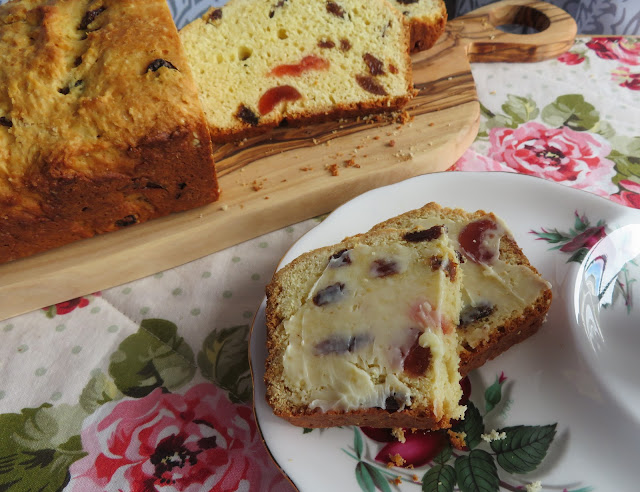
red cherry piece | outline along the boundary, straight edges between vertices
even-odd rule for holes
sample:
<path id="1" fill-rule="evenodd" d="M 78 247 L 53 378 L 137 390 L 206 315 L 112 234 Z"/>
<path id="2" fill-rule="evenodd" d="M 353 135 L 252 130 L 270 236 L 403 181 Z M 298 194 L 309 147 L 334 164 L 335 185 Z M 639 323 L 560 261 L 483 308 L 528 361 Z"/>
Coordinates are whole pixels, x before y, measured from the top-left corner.
<path id="1" fill-rule="evenodd" d="M 316 55 L 306 55 L 298 64 L 284 64 L 274 67 L 269 73 L 269 75 L 280 77 L 288 75 L 293 76 L 299 76 L 308 71 L 313 70 L 327 70 L 330 66 L 330 61 Z"/>
<path id="2" fill-rule="evenodd" d="M 462 230 L 459 235 L 459 243 L 465 255 L 474 262 L 479 263 L 489 264 L 500 254 L 496 243 L 489 243 L 488 240 L 498 231 L 498 225 L 493 221 L 489 219 L 483 219 L 467 224 Z"/>
<path id="3" fill-rule="evenodd" d="M 299 99 L 302 97 L 299 91 L 293 87 L 288 85 L 284 85 L 282 86 L 278 86 L 267 90 L 261 97 L 258 103 L 258 109 L 261 115 L 264 115 L 272 111 L 276 105 L 283 101 L 294 101 Z"/>

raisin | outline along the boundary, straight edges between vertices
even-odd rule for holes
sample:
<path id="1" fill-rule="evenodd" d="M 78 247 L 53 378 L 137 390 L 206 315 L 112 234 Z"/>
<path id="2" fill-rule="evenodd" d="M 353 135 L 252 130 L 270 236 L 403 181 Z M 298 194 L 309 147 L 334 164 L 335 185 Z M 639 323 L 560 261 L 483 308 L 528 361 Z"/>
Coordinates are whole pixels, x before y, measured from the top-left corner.
<path id="1" fill-rule="evenodd" d="M 84 82 L 82 79 L 75 81 L 74 87 L 76 87 L 80 86 L 85 83 Z"/>
<path id="2" fill-rule="evenodd" d="M 374 277 L 381 278 L 400 273 L 399 266 L 397 262 L 393 260 L 378 259 L 373 261 L 370 267 L 370 274 Z"/>
<path id="3" fill-rule="evenodd" d="M 365 346 L 371 343 L 372 339 L 370 335 L 366 334 L 361 334 L 347 337 L 346 336 L 334 335 L 314 345 L 314 351 L 315 355 L 343 354 L 356 352 Z"/>
<path id="4" fill-rule="evenodd" d="M 313 303 L 317 306 L 322 306 L 336 302 L 341 299 L 344 295 L 345 283 L 337 282 L 317 292 L 313 299 Z"/>
<path id="5" fill-rule="evenodd" d="M 495 306 L 487 302 L 483 302 L 475 306 L 467 306 L 461 311 L 459 323 L 460 326 L 464 326 L 469 324 L 475 321 L 485 318 L 491 315 L 495 310 Z"/>
<path id="6" fill-rule="evenodd" d="M 491 239 L 498 231 L 498 225 L 492 219 L 480 219 L 466 225 L 461 231 L 459 235 L 459 242 L 464 254 L 474 262 L 488 264 L 499 256 L 498 243 L 489 244 L 487 240 Z"/>
<path id="7" fill-rule="evenodd" d="M 180 190 L 182 190 L 186 188 L 187 184 L 184 182 L 182 182 L 177 185 Z"/>
<path id="8" fill-rule="evenodd" d="M 443 259 L 441 256 L 433 255 L 430 259 L 430 266 L 432 270 L 432 271 L 436 271 L 440 269 L 441 268 L 443 263 Z"/>
<path id="9" fill-rule="evenodd" d="M 128 215 L 121 219 L 116 221 L 115 224 L 118 227 L 124 227 L 138 223 L 137 222 L 137 217 L 134 215 Z"/>
<path id="10" fill-rule="evenodd" d="M 175 70 L 177 70 L 177 68 L 170 62 L 166 60 L 158 58 L 158 59 L 153 60 L 148 66 L 145 72 L 147 72 L 151 71 L 155 72 L 161 68 L 164 67 Z"/>
<path id="11" fill-rule="evenodd" d="M 235 117 L 244 122 L 252 126 L 258 125 L 259 119 L 257 115 L 249 108 L 241 104 L 238 108 L 237 113 L 236 111 Z"/>
<path id="12" fill-rule="evenodd" d="M 437 225 L 428 229 L 410 232 L 405 234 L 403 237 L 407 242 L 416 242 L 431 241 L 436 239 L 440 237 L 443 233 L 444 229 L 444 225 Z"/>
<path id="13" fill-rule="evenodd" d="M 345 14 L 344 10 L 341 6 L 336 3 L 332 1 L 327 1 L 326 6 L 326 8 L 327 12 L 338 17 L 343 18 L 344 18 Z"/>
<path id="14" fill-rule="evenodd" d="M 397 0 L 398 3 L 406 5 L 413 4 L 418 2 L 418 0 Z"/>
<path id="15" fill-rule="evenodd" d="M 396 397 L 394 396 L 396 395 L 389 395 L 385 400 L 385 407 L 384 409 L 391 413 L 397 412 L 401 407 L 400 403 Z"/>
<path id="16" fill-rule="evenodd" d="M 268 89 L 261 97 L 258 103 L 258 109 L 261 115 L 265 115 L 273 110 L 277 104 L 283 101 L 295 101 L 301 98 L 302 96 L 298 90 L 289 85 L 282 85 L 284 86 L 279 86 Z"/>
<path id="17" fill-rule="evenodd" d="M 457 274 L 457 264 L 453 262 L 447 260 L 444 270 L 445 273 L 450 280 L 451 282 L 455 282 Z"/>
<path id="18" fill-rule="evenodd" d="M 222 18 L 223 13 L 221 8 L 216 8 L 211 11 L 206 17 L 206 22 L 211 23 Z"/>
<path id="19" fill-rule="evenodd" d="M 373 55 L 369 53 L 364 53 L 363 58 L 369 70 L 369 73 L 374 76 L 381 75 L 385 74 L 384 65 L 382 61 Z"/>
<path id="20" fill-rule="evenodd" d="M 279 0 L 274 6 L 270 12 L 269 13 L 269 18 L 273 18 L 273 17 L 275 14 L 276 9 L 280 8 L 284 5 L 287 0 Z"/>
<path id="21" fill-rule="evenodd" d="M 319 42 L 318 40 L 317 46 L 320 48 L 331 49 L 335 47 L 335 43 L 331 40 L 320 40 Z"/>
<path id="22" fill-rule="evenodd" d="M 379 95 L 383 96 L 388 94 L 382 85 L 371 76 L 360 75 L 356 75 L 356 80 L 359 85 L 365 90 L 375 95 Z"/>
<path id="23" fill-rule="evenodd" d="M 344 38 L 340 40 L 340 50 L 344 52 L 345 52 L 349 51 L 352 47 L 352 46 L 349 40 Z"/>
<path id="24" fill-rule="evenodd" d="M 144 188 L 149 189 L 166 189 L 165 187 L 159 184 L 154 182 L 149 181 L 145 184 Z"/>
<path id="25" fill-rule="evenodd" d="M 70 88 L 68 87 L 65 87 L 58 89 L 58 92 L 64 95 L 68 95 L 70 92 Z"/>
<path id="26" fill-rule="evenodd" d="M 403 367 L 405 372 L 412 377 L 419 377 L 424 375 L 428 370 L 431 360 L 431 351 L 429 347 L 422 347 L 419 343 L 419 337 L 418 337 L 405 358 Z"/>
<path id="27" fill-rule="evenodd" d="M 89 26 L 100 14 L 106 10 L 106 7 L 102 6 L 94 10 L 87 11 L 83 17 L 79 25 L 78 30 L 86 30 Z"/>
<path id="28" fill-rule="evenodd" d="M 337 268 L 350 265 L 352 263 L 349 250 L 344 249 L 337 252 L 330 257 L 329 264 L 328 266 L 331 268 Z"/>
<path id="29" fill-rule="evenodd" d="M 82 60 L 83 61 L 81 56 L 77 56 L 74 62 L 74 66 L 77 67 L 82 64 Z"/>
<path id="30" fill-rule="evenodd" d="M 0 119 L 0 125 L 3 126 L 10 128 L 14 125 L 13 124 L 12 121 L 8 118 L 4 116 L 1 116 Z"/>
<path id="31" fill-rule="evenodd" d="M 399 72 L 398 68 L 393 64 L 389 64 L 389 69 L 390 73 L 394 74 L 398 74 Z"/>

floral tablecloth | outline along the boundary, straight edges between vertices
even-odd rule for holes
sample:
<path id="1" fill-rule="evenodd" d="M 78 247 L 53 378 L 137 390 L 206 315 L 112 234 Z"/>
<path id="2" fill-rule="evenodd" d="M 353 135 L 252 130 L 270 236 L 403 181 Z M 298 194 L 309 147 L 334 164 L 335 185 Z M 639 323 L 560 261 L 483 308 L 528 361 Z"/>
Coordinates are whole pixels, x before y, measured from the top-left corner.
<path id="1" fill-rule="evenodd" d="M 252 389 L 247 354 L 248 328 L 264 296 L 264 289 L 284 251 L 321 219 L 312 219 L 274 232 L 169 271 L 0 322 L 0 490 L 23 491 L 112 491 L 291 490 L 290 486 L 264 449 L 251 408 Z M 556 59 L 535 64 L 476 64 L 472 66 L 482 107 L 481 131 L 473 145 L 453 167 L 457 170 L 507 171 L 538 176 L 600 195 L 625 205 L 640 208 L 640 38 L 579 37 L 570 51 Z"/>

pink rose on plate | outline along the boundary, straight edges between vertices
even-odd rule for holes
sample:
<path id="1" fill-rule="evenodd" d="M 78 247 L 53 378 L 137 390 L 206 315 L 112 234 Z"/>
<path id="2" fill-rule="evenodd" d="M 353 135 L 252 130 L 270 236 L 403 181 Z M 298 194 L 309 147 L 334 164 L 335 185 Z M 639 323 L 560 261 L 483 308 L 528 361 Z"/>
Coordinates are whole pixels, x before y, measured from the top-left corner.
<path id="1" fill-rule="evenodd" d="M 640 65 L 640 41 L 636 41 L 630 38 L 618 36 L 614 37 L 594 37 L 585 45 L 595 52 L 598 57 L 609 60 L 617 60 L 628 65 Z"/>
<path id="2" fill-rule="evenodd" d="M 222 391 L 213 385 L 206 383 L 193 387 L 184 395 L 165 393 L 159 388 L 142 399 L 127 399 L 102 405 L 94 414 L 87 418 L 81 435 L 83 447 L 89 454 L 72 465 L 70 469 L 71 479 L 68 490 L 78 492 L 98 490 L 120 492 L 182 491 L 180 492 L 269 490 L 285 480 L 270 461 L 262 445 L 250 406 L 233 405 Z"/>
<path id="3" fill-rule="evenodd" d="M 611 195 L 610 199 L 618 203 L 631 207 L 640 209 L 640 184 L 630 180 L 620 180 L 619 185 L 623 190 L 619 194 Z"/>
<path id="4" fill-rule="evenodd" d="M 615 175 L 614 162 L 607 158 L 611 150 L 609 144 L 600 136 L 586 132 L 577 132 L 567 127 L 550 128 L 536 122 L 528 122 L 515 129 L 507 128 L 492 128 L 489 133 L 490 147 L 488 157 L 499 163 L 503 169 L 544 178 L 603 196 L 608 196 L 617 190 L 610 179 Z"/>

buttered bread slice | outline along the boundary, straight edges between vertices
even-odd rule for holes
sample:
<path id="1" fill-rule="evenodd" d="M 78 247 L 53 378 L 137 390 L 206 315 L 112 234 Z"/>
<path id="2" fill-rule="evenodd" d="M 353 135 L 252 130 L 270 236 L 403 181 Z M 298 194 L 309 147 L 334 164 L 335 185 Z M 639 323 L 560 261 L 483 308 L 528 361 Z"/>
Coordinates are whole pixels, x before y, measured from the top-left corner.
<path id="1" fill-rule="evenodd" d="M 411 61 L 409 55 L 409 33 L 404 17 L 385 0 L 232 0 L 220 8 L 210 9 L 205 15 L 184 27 L 180 35 L 199 90 L 212 138 L 220 142 L 234 140 L 265 131 L 282 123 L 293 125 L 398 110 L 413 96 Z"/>
<path id="2" fill-rule="evenodd" d="M 414 210 L 379 224 L 374 230 L 391 228 L 420 230 L 438 225 L 445 227 L 453 248 L 459 253 L 463 275 L 462 292 L 462 308 L 457 330 L 459 343 L 460 373 L 464 375 L 535 333 L 545 320 L 552 298 L 551 287 L 531 264 L 518 245 L 504 222 L 493 214 L 481 210 L 471 213 L 458 209 L 444 208 L 435 203 L 429 203 L 420 209 Z"/>
<path id="3" fill-rule="evenodd" d="M 304 254 L 277 272 L 267 288 L 266 322 L 267 326 L 266 397 L 275 414 L 296 425 L 307 427 L 324 427 L 346 425 L 363 425 L 376 427 L 445 428 L 450 426 L 450 420 L 461 418 L 465 409 L 459 405 L 461 394 L 456 328 L 461 308 L 461 272 L 457 257 L 442 226 L 438 225 L 420 230 L 407 231 L 383 230 L 346 239 L 341 243 Z"/>

